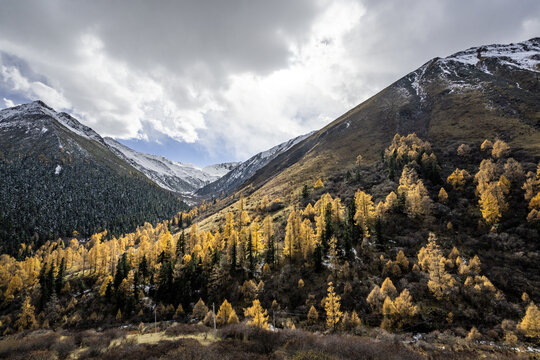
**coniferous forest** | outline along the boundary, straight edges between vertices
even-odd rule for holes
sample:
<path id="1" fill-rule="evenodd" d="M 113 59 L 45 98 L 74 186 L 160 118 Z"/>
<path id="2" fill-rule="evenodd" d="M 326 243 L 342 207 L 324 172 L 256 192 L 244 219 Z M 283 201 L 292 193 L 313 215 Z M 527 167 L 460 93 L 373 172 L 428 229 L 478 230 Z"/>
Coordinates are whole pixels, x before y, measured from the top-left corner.
<path id="1" fill-rule="evenodd" d="M 538 0 L 461 1 L 337 0 L 301 1 L 73 1 L 5 0 L 0 3 L 0 359 L 33 360 L 111 359 L 268 360 L 389 360 L 540 359 L 540 9 Z"/>
<path id="2" fill-rule="evenodd" d="M 123 233 L 129 232 L 145 222 L 155 223 L 163 219 L 169 218 L 186 205 L 179 200 L 179 196 L 158 187 L 139 174 L 124 174 L 120 176 L 114 171 L 104 166 L 96 166 L 93 160 L 64 159 L 61 171 L 57 174 L 50 169 L 55 167 L 55 161 L 36 154 L 1 154 L 0 159 L 0 171 L 2 178 L 0 185 L 0 195 L 3 205 L 0 209 L 0 244 L 2 252 L 17 255 L 20 243 L 39 247 L 47 240 L 68 237 L 75 232 L 84 237 L 88 237 L 94 233 L 107 229 L 108 233 L 118 236 Z"/>
<path id="3" fill-rule="evenodd" d="M 368 165 L 360 154 L 350 168 L 331 177 L 303 185 L 294 192 L 295 201 L 286 208 L 281 200 L 267 196 L 257 199 L 241 194 L 215 216 L 214 211 L 222 199 L 180 212 L 154 226 L 148 223 L 118 237 L 104 231 L 93 234 L 88 242 L 80 242 L 77 236 L 48 241 L 39 248 L 22 243 L 18 258 L 3 254 L 0 260 L 0 284 L 2 291 L 2 332 L 7 335 L 39 328 L 64 330 L 69 341 L 50 336 L 39 340 L 71 351 L 82 346 L 84 357 L 112 357 L 135 346 L 143 357 L 158 352 L 174 358 L 174 349 L 164 347 L 168 340 L 192 338 L 200 342 L 181 342 L 181 348 L 206 356 L 277 356 L 280 350 L 298 358 L 329 358 L 341 352 L 357 351 L 368 358 L 394 358 L 396 350 L 400 358 L 422 358 L 426 352 L 435 356 L 484 356 L 496 350 L 498 358 L 516 357 L 515 347 L 539 343 L 540 312 L 534 300 L 539 298 L 540 165 L 516 160 L 509 145 L 500 139 L 459 145 L 454 152 L 460 167 L 445 174 L 433 145 L 413 134 L 395 136 L 377 162 Z M 160 346 L 134 342 L 110 348 L 117 338 L 132 338 L 162 335 Z M 95 327 L 115 328 L 128 323 L 128 330 L 96 334 Z M 347 333 L 361 336 L 356 340 L 344 340 Z M 236 343 L 248 346 L 238 350 L 226 346 Z M 323 342 L 311 333 L 327 334 Z M 153 320 L 159 320 L 159 329 L 153 329 Z M 211 332 L 215 322 L 218 333 Z M 341 353 L 346 359 L 355 355 Z M 373 343 L 375 337 L 382 345 Z"/>

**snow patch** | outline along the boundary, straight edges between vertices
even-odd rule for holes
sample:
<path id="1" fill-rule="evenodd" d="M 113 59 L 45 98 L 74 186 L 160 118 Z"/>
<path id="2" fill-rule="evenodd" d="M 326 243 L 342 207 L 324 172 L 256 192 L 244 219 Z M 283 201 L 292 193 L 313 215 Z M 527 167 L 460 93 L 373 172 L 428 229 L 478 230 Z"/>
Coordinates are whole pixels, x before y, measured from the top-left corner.
<path id="1" fill-rule="evenodd" d="M 513 67 L 524 70 L 540 73 L 540 42 L 537 40 L 530 40 L 521 43 L 502 45 L 491 45 L 471 48 L 467 50 L 457 53 L 440 60 L 442 62 L 459 62 L 471 66 L 476 66 L 485 73 L 491 74 L 485 65 L 484 60 L 492 58 L 496 58 L 500 64 Z"/>
<path id="2" fill-rule="evenodd" d="M 422 86 L 421 82 L 427 68 L 427 64 L 425 64 L 416 71 L 413 74 L 413 78 L 414 77 L 411 83 L 411 85 L 415 91 L 416 95 L 420 97 L 420 102 L 424 102 L 426 95 L 424 88 Z"/>
<path id="3" fill-rule="evenodd" d="M 164 157 L 155 155 L 138 152 L 118 142 L 111 138 L 105 138 L 104 140 L 108 147 L 117 155 L 127 161 L 134 167 L 145 175 L 161 187 L 174 192 L 189 193 L 217 179 L 221 176 L 208 173 L 197 167 L 191 164 L 182 163 L 169 160 Z"/>
<path id="4" fill-rule="evenodd" d="M 59 165 L 57 165 L 55 169 L 55 175 L 59 175 L 62 169 L 63 168 Z"/>

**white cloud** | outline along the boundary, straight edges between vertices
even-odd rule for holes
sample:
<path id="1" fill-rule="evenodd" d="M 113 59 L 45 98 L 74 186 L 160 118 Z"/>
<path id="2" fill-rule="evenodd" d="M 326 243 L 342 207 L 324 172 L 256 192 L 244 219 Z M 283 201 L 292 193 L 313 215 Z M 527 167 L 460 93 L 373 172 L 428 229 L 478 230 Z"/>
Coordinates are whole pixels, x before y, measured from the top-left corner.
<path id="1" fill-rule="evenodd" d="M 11 100 L 6 98 L 3 98 L 4 104 L 5 104 L 5 108 L 15 107 L 15 103 Z"/>
<path id="2" fill-rule="evenodd" d="M 39 81 L 30 81 L 22 75 L 17 67 L 13 66 L 4 66 L 3 63 L 0 67 L 0 74 L 4 82 L 10 84 L 14 92 L 21 94 L 27 98 L 37 99 L 41 99 L 53 107 L 61 110 L 70 108 L 71 106 L 68 100 L 59 92 L 55 89 Z"/>
<path id="3" fill-rule="evenodd" d="M 349 1 L 342 1 L 333 3 L 314 23 L 308 40 L 301 44 L 290 43 L 292 57 L 289 60 L 289 66 L 264 76 L 258 76 L 250 72 L 231 76 L 230 86 L 222 93 L 223 110 L 208 117 L 210 132 L 201 139 L 209 146 L 219 143 L 215 137 L 223 138 L 234 154 L 244 158 L 293 137 L 322 127 L 358 101 L 361 95 L 351 97 L 349 92 L 354 91 L 355 83 L 348 80 L 354 77 L 355 69 L 343 39 L 358 22 L 364 11 L 360 5 Z"/>

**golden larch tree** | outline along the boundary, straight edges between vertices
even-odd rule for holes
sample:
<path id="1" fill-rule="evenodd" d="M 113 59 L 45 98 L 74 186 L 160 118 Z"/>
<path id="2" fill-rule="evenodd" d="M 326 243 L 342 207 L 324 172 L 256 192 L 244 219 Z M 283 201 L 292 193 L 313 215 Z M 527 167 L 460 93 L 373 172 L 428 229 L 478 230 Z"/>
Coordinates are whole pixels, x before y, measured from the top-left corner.
<path id="1" fill-rule="evenodd" d="M 32 329 L 36 327 L 35 310 L 34 306 L 30 302 L 30 298 L 26 297 L 21 307 L 21 311 L 20 311 L 16 325 L 19 330 Z"/>
<path id="2" fill-rule="evenodd" d="M 328 286 L 327 295 L 324 301 L 324 306 L 326 313 L 326 324 L 329 329 L 335 330 L 336 326 L 339 322 L 343 314 L 340 310 L 340 305 L 341 297 L 335 294 L 333 283 L 329 281 Z"/>
<path id="3" fill-rule="evenodd" d="M 262 329 L 268 329 L 268 318 L 267 311 L 263 309 L 258 299 L 254 299 L 251 307 L 244 309 L 244 316 L 250 319 L 247 324 Z"/>
<path id="4" fill-rule="evenodd" d="M 540 311 L 536 305 L 532 303 L 527 307 L 526 314 L 518 325 L 518 329 L 526 335 L 524 336 L 540 339 Z"/>
<path id="5" fill-rule="evenodd" d="M 361 227 L 364 233 L 364 237 L 369 237 L 369 229 L 375 217 L 375 208 L 372 199 L 371 195 L 359 190 L 356 192 L 355 196 L 356 212 L 354 216 L 354 219 L 357 225 Z"/>
<path id="6" fill-rule="evenodd" d="M 219 326 L 224 325 L 228 323 L 230 318 L 233 314 L 233 312 L 236 316 L 236 314 L 230 303 L 225 299 L 221 305 L 216 316 L 216 321 Z"/>
<path id="7" fill-rule="evenodd" d="M 317 311 L 315 307 L 312 304 L 307 315 L 308 322 L 311 324 L 315 324 L 317 321 L 319 316 Z"/>

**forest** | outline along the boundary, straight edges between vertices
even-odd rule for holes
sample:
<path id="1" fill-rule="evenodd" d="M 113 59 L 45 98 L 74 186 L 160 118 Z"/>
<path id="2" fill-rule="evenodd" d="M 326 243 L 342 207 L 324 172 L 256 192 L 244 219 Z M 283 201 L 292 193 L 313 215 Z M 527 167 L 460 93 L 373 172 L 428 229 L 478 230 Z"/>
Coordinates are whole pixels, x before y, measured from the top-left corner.
<path id="1" fill-rule="evenodd" d="M 99 165 L 92 159 L 73 158 L 61 152 L 59 159 L 49 158 L 42 154 L 0 153 L 0 171 L 2 178 L 0 185 L 0 196 L 2 203 L 0 210 L 0 237 L 1 251 L 13 255 L 17 254 L 21 243 L 38 247 L 48 240 L 68 237 L 75 232 L 85 238 L 105 229 L 116 236 L 132 231 L 139 225 L 146 221 L 154 224 L 175 214 L 178 210 L 188 208 L 176 195 L 162 189 L 137 174 L 128 173 L 120 175 L 108 167 Z M 53 170 L 57 163 L 61 164 L 58 173 Z"/>
<path id="2" fill-rule="evenodd" d="M 219 328 L 224 339 L 242 326 L 268 332 L 297 330 L 331 336 L 396 334 L 412 342 L 413 334 L 460 349 L 488 342 L 514 354 L 512 348 L 537 349 L 540 341 L 540 246 L 540 166 L 517 154 L 501 139 L 489 139 L 477 144 L 460 144 L 453 154 L 441 154 L 441 158 L 451 157 L 459 166 L 448 173 L 430 144 L 414 134 L 402 136 L 397 134 L 376 163 L 366 163 L 360 153 L 351 168 L 297 189 L 296 201 L 289 204 L 265 195 L 258 200 L 239 194 L 220 220 L 202 227 L 200 222 L 218 207 L 220 199 L 181 212 L 153 226 L 149 221 L 131 233 L 118 226 L 92 234 L 87 241 L 80 233 L 58 238 L 56 234 L 40 246 L 30 241 L 21 244 L 15 257 L 4 253 L 0 258 L 0 330 L 5 336 L 38 328 L 76 331 L 127 324 L 142 328 L 157 320 L 178 325 L 186 323 Z M 320 354 L 306 357 L 326 359 L 323 348 Z M 257 335 L 240 335 L 257 339 Z"/>

